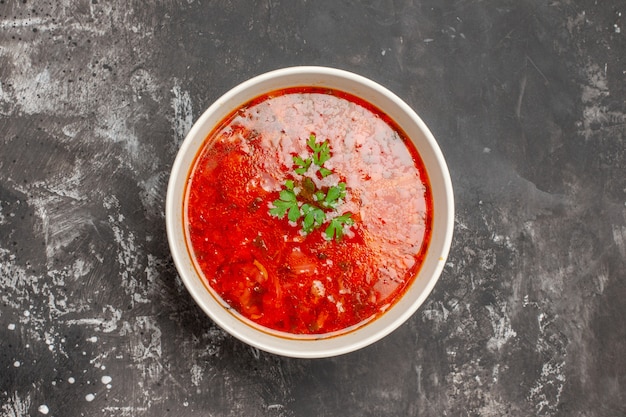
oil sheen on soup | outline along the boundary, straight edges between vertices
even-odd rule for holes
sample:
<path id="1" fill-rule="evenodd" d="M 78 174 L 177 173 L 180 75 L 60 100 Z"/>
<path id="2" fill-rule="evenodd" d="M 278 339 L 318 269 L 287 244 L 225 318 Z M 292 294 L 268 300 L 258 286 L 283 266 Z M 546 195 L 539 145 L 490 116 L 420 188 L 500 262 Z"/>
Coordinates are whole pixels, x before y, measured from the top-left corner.
<path id="1" fill-rule="evenodd" d="M 381 315 L 402 296 L 417 274 L 429 244 L 432 221 L 432 198 L 427 176 L 418 152 L 393 121 L 370 104 L 343 92 L 310 88 L 293 88 L 262 95 L 231 114 L 208 136 L 189 174 L 184 212 L 189 251 L 201 276 L 229 308 L 257 324 L 271 330 L 297 335 L 330 335 L 357 328 Z"/>

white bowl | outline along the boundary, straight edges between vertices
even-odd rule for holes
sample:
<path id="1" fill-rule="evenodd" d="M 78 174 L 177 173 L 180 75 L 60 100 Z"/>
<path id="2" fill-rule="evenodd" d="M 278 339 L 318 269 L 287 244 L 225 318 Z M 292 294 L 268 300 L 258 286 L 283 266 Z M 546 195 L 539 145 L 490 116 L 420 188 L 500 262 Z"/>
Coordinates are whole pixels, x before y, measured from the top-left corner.
<path id="1" fill-rule="evenodd" d="M 216 324 L 235 337 L 248 344 L 264 351 L 291 357 L 314 358 L 335 356 L 357 350 L 375 342 L 392 332 L 413 315 L 430 293 L 438 280 L 447 258 L 452 239 L 454 216 L 453 192 L 448 169 L 441 151 L 434 137 L 419 116 L 403 101 L 387 89 L 368 79 L 350 72 L 331 68 L 303 66 L 280 69 L 263 74 L 242 83 L 226 93 L 204 112 L 189 132 L 182 145 L 174 162 L 168 186 L 166 202 L 166 223 L 169 246 L 180 277 L 196 302 Z M 196 270 L 186 242 L 183 211 L 186 181 L 192 165 L 206 138 L 216 125 L 238 107 L 265 93 L 285 88 L 300 86 L 326 87 L 346 92 L 361 98 L 378 108 L 393 119 L 414 143 L 425 165 L 432 190 L 433 206 L 432 237 L 426 256 L 417 276 L 399 301 L 378 318 L 352 331 L 332 337 L 289 338 L 261 330 L 230 311 L 218 297 L 211 294 Z"/>

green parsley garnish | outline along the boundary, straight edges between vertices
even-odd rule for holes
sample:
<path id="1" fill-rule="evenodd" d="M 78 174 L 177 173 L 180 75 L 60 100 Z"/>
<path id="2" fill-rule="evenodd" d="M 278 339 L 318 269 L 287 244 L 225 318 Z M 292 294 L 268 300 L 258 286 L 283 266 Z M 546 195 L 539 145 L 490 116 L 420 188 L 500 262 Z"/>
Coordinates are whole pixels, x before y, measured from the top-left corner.
<path id="1" fill-rule="evenodd" d="M 324 163 L 331 158 L 330 145 L 328 140 L 318 143 L 315 135 L 311 134 L 307 141 L 307 146 L 313 153 L 306 159 L 300 156 L 293 156 L 293 172 L 304 178 L 294 176 L 286 180 L 282 189 L 269 211 L 272 216 L 283 218 L 286 214 L 289 221 L 300 224 L 302 231 L 305 235 L 327 224 L 324 233 L 325 238 L 329 240 L 335 239 L 339 241 L 344 236 L 343 227 L 354 224 L 351 213 L 346 213 L 333 217 L 346 195 L 346 183 L 340 182 L 334 186 L 317 188 L 316 184 L 309 175 L 319 175 L 323 178 L 333 174 L 332 170 L 324 167 Z M 312 165 L 316 169 L 311 169 Z"/>
<path id="2" fill-rule="evenodd" d="M 329 225 L 324 232 L 327 238 L 330 240 L 334 237 L 339 241 L 343 236 L 343 225 L 352 225 L 353 221 L 350 213 L 346 213 L 346 214 L 336 217 L 331 220 Z"/>

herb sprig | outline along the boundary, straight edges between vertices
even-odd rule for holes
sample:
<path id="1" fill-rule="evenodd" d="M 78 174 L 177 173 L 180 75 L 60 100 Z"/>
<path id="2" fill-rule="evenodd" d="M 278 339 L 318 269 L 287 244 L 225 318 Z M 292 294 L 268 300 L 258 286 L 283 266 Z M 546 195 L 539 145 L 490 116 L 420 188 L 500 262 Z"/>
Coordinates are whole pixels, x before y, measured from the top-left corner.
<path id="1" fill-rule="evenodd" d="M 280 218 L 287 216 L 289 221 L 300 224 L 302 231 L 306 235 L 326 224 L 327 225 L 323 232 L 326 239 L 330 240 L 334 239 L 338 241 L 344 237 L 344 226 L 350 226 L 355 223 L 350 212 L 339 215 L 334 215 L 346 196 L 346 182 L 340 182 L 335 186 L 317 188 L 316 184 L 309 175 L 320 175 L 323 179 L 334 172 L 323 165 L 331 158 L 330 144 L 328 140 L 318 143 L 315 135 L 311 134 L 307 141 L 307 145 L 311 152 L 310 157 L 294 156 L 293 161 L 294 166 L 293 171 L 298 176 L 293 176 L 285 181 L 283 189 L 279 192 L 279 198 L 273 201 L 269 211 L 271 215 Z M 312 164 L 316 169 L 312 170 Z"/>

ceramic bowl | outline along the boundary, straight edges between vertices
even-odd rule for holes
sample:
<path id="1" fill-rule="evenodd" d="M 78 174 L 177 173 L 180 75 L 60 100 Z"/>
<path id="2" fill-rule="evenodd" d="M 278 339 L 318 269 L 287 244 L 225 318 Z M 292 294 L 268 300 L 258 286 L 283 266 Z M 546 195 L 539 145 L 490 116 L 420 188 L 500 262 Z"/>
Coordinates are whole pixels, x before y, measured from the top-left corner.
<path id="1" fill-rule="evenodd" d="M 229 91 L 213 103 L 200 117 L 188 133 L 175 159 L 169 180 L 166 202 L 166 228 L 172 256 L 182 281 L 196 302 L 215 323 L 233 336 L 250 345 L 264 351 L 289 357 L 314 358 L 334 356 L 354 351 L 376 342 L 396 329 L 414 314 L 430 293 L 438 280 L 447 258 L 452 238 L 454 214 L 453 191 L 447 166 L 441 151 L 434 137 L 421 119 L 408 105 L 392 92 L 367 78 L 339 69 L 303 66 L 280 69 L 263 74 L 242 83 Z M 401 299 L 378 318 L 352 331 L 331 337 L 286 337 L 258 327 L 233 313 L 217 295 L 213 294 L 196 270 L 186 242 L 183 209 L 186 185 L 191 167 L 206 138 L 218 123 L 240 106 L 265 93 L 285 88 L 301 86 L 326 87 L 346 92 L 365 100 L 381 110 L 393 119 L 414 143 L 421 156 L 427 171 L 432 189 L 433 205 L 433 220 L 432 237 L 424 262 L 415 279 Z"/>

